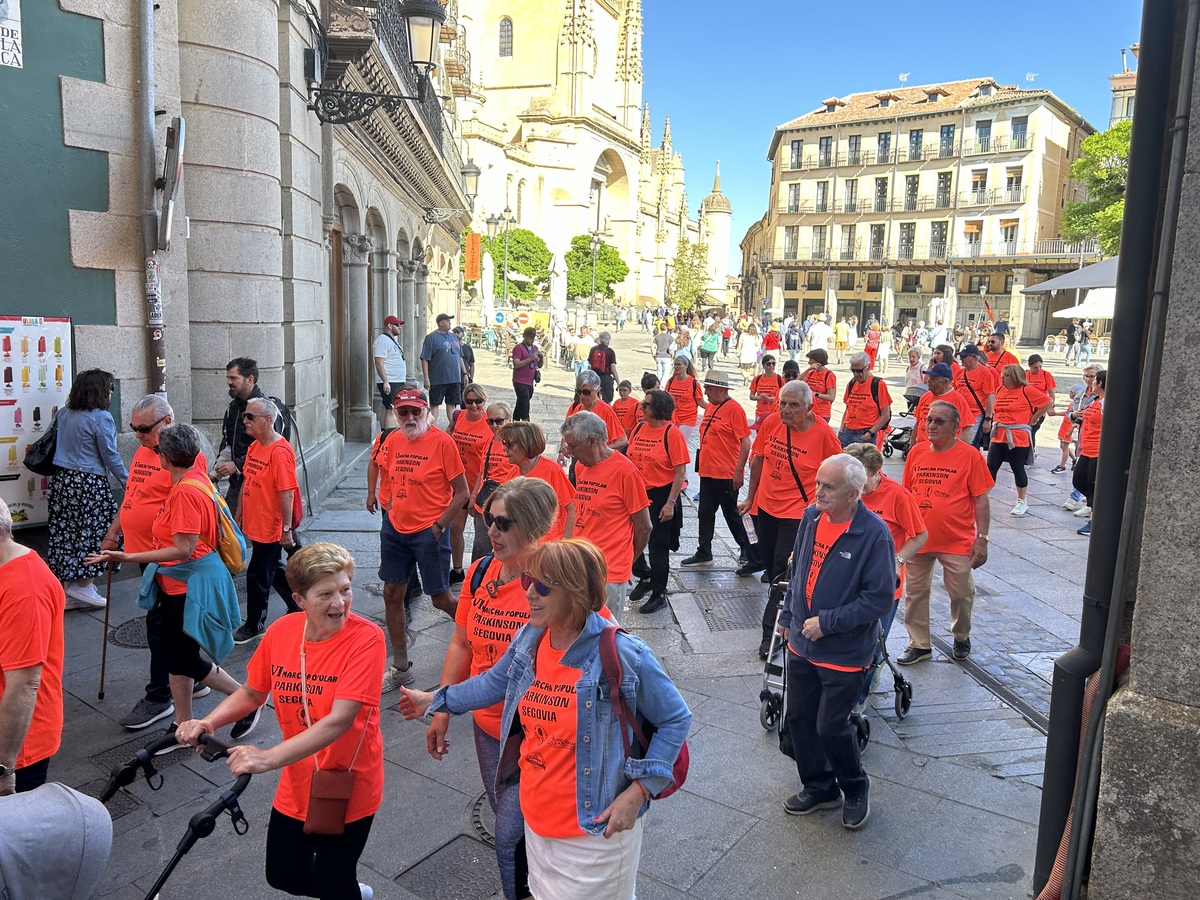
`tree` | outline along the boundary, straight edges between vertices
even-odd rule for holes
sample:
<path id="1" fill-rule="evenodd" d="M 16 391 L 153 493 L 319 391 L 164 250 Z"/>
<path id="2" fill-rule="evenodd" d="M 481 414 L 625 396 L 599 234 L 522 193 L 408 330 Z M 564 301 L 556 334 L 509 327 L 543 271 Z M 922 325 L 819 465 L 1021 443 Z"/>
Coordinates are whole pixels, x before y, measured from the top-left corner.
<path id="1" fill-rule="evenodd" d="M 508 279 L 508 295 L 510 299 L 532 300 L 537 297 L 540 285 L 549 281 L 549 264 L 552 256 L 544 240 L 528 229 L 515 228 L 508 231 L 508 270 L 510 274 L 515 272 L 528 277 L 529 281 Z M 481 238 L 481 254 L 490 251 L 495 267 L 493 292 L 497 301 L 504 296 L 504 267 L 505 239 L 502 232 L 490 240 L 485 234 Z"/>
<path id="2" fill-rule="evenodd" d="M 1105 255 L 1111 256 L 1119 252 L 1125 193 L 1128 178 L 1129 158 L 1132 122 L 1124 121 L 1103 132 L 1091 135 L 1081 144 L 1081 156 L 1072 164 L 1070 177 L 1083 184 L 1088 196 L 1086 201 L 1068 203 L 1063 213 L 1062 232 L 1064 239 L 1072 242 L 1096 239 Z"/>
<path id="3" fill-rule="evenodd" d="M 565 256 L 568 274 L 567 285 L 567 296 L 590 297 L 592 292 L 592 253 L 590 247 L 591 235 L 581 234 L 572 238 L 569 250 Z M 622 282 L 629 273 L 629 268 L 615 247 L 601 241 L 595 263 L 595 289 L 611 300 L 615 295 L 613 285 Z"/>
<path id="4" fill-rule="evenodd" d="M 683 310 L 690 310 L 696 307 L 705 295 L 708 282 L 708 253 L 706 244 L 692 242 L 685 236 L 681 236 L 678 242 L 668 284 L 671 302 L 676 304 Z"/>

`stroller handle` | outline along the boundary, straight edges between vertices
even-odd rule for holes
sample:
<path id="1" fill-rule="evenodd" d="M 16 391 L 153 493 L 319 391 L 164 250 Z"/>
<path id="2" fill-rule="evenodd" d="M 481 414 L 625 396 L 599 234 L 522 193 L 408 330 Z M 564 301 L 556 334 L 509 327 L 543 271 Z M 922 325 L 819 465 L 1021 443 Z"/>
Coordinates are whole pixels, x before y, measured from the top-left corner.
<path id="1" fill-rule="evenodd" d="M 200 747 L 200 754 L 205 760 L 211 762 L 224 757 L 228 756 L 231 747 L 210 734 L 201 734 L 198 739 Z M 241 793 L 240 789 L 237 793 Z"/>

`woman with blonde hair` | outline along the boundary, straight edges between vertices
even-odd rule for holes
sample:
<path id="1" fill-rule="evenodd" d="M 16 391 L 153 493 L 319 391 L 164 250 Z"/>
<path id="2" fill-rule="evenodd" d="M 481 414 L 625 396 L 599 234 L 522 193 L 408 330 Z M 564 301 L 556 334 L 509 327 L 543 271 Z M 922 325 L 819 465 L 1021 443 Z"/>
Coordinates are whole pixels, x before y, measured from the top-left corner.
<path id="1" fill-rule="evenodd" d="M 557 540 L 572 535 L 576 517 L 574 488 L 559 464 L 543 455 L 546 449 L 546 441 L 544 431 L 538 423 L 527 421 L 509 423 L 501 427 L 497 434 L 509 462 L 517 468 L 520 476 L 542 480 L 549 485 L 557 497 L 559 508 L 554 520 L 543 540 Z"/>
<path id="2" fill-rule="evenodd" d="M 987 461 L 993 482 L 1003 462 L 1007 462 L 1014 475 L 1018 500 L 1011 512 L 1013 516 L 1022 517 L 1028 514 L 1028 477 L 1025 469 L 1033 449 L 1032 423 L 1053 411 L 1054 401 L 1047 394 L 1029 384 L 1025 371 L 1019 364 L 1008 364 L 1001 371 L 1001 388 L 996 392 Z"/>

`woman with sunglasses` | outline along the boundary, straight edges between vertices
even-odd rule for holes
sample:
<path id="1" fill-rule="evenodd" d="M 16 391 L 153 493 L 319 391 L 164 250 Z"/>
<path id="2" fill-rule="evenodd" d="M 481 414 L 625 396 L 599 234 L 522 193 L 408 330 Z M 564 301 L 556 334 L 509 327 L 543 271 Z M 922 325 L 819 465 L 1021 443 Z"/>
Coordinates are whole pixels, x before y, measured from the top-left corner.
<path id="1" fill-rule="evenodd" d="M 544 540 L 549 541 L 572 536 L 576 517 L 574 488 L 559 464 L 543 455 L 546 448 L 545 434 L 541 426 L 533 422 L 508 422 L 497 434 L 509 462 L 515 465 L 521 477 L 534 478 L 546 482 L 555 493 L 559 506 L 558 512 Z"/>
<path id="2" fill-rule="evenodd" d="M 690 359 L 677 356 L 673 362 L 673 373 L 662 387 L 674 400 L 674 411 L 672 415 L 672 423 L 678 427 L 689 444 L 699 421 L 699 409 L 708 407 L 703 392 Z"/>
<path id="3" fill-rule="evenodd" d="M 522 578 L 531 617 L 493 667 L 463 683 L 440 687 L 435 694 L 405 690 L 399 708 L 406 718 L 417 718 L 427 710 L 456 714 L 503 702 L 499 734 L 509 735 L 516 724 L 521 725 L 520 754 L 505 754 L 495 780 L 503 784 L 516 774 L 509 768 L 515 760 L 519 773 L 530 889 L 534 897 L 558 900 L 632 900 L 641 848 L 642 824 L 650 799 L 674 783 L 672 769 L 692 721 L 687 705 L 644 641 L 621 631 L 613 636 L 622 673 L 621 693 L 634 712 L 656 726 L 642 759 L 627 758 L 624 743 L 629 736 L 613 709 L 600 655 L 600 642 L 609 623 L 598 614 L 605 605 L 606 564 L 600 552 L 588 541 L 569 540 L 545 544 L 528 553 Z M 444 756 L 447 749 L 444 739 L 429 749 L 436 759 Z"/>
<path id="4" fill-rule="evenodd" d="M 614 450 L 621 451 L 626 447 L 628 440 L 625 430 L 614 408 L 602 399 L 600 376 L 590 370 L 582 373 L 577 377 L 575 396 L 567 411 L 566 419 L 581 411 L 591 412 L 597 415 L 605 422 L 608 436 L 608 446 Z"/>
<path id="5" fill-rule="evenodd" d="M 517 476 L 518 470 L 509 461 L 498 436 L 500 429 L 512 421 L 512 411 L 508 404 L 502 401 L 496 401 L 486 407 L 486 421 L 492 436 L 481 451 L 481 463 L 471 491 L 469 503 L 475 526 L 471 560 L 478 560 L 492 551 L 487 527 L 483 519 L 483 505 L 497 487 Z"/>
<path id="6" fill-rule="evenodd" d="M 475 486 L 482 470 L 484 453 L 495 435 L 488 423 L 486 411 L 487 393 L 483 386 L 476 383 L 469 383 L 463 392 L 463 410 L 452 417 L 449 432 L 454 441 L 462 460 L 468 485 Z M 451 558 L 450 585 L 459 584 L 464 578 L 465 525 L 470 511 L 473 515 L 477 532 L 484 530 L 469 501 L 455 516 L 450 525 Z"/>

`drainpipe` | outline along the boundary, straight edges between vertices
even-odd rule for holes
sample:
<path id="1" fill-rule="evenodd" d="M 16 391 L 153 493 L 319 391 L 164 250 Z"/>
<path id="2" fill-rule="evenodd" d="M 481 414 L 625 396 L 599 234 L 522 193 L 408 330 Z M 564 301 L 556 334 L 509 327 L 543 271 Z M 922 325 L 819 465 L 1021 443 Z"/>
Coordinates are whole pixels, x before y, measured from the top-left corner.
<path id="1" fill-rule="evenodd" d="M 164 323 L 157 253 L 158 245 L 159 218 L 156 203 L 156 158 L 154 70 L 154 0 L 140 0 L 138 7 L 137 59 L 139 80 L 137 115 L 138 119 L 138 146 L 140 163 L 139 194 L 142 246 L 144 262 L 144 288 L 147 311 L 147 366 L 148 392 L 167 397 Z"/>

